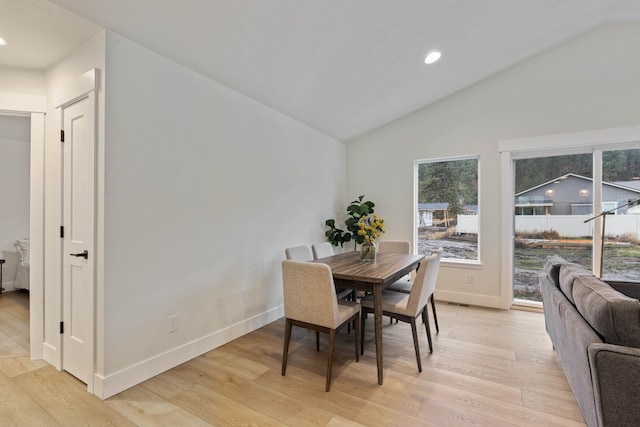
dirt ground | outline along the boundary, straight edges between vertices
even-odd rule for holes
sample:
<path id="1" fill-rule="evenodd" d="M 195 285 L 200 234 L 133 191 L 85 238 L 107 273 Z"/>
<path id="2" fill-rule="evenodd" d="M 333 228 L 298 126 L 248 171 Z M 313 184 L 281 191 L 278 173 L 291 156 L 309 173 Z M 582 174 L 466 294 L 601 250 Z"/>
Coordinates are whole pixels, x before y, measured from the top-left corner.
<path id="1" fill-rule="evenodd" d="M 572 262 L 588 267 L 592 266 L 592 247 L 588 240 L 567 239 L 563 240 L 546 242 L 532 241 L 517 245 L 514 252 L 514 295 L 518 298 L 536 301 L 541 301 L 541 296 L 538 277 L 543 270 L 544 259 L 548 256 L 557 254 Z M 611 280 L 634 281 L 640 281 L 640 245 L 624 243 L 609 242 L 605 244 L 603 278 Z M 461 259 L 477 258 L 478 249 L 476 242 L 453 236 L 449 236 L 436 240 L 419 239 L 418 248 L 419 253 L 427 253 L 434 249 L 443 247 L 443 257 Z"/>

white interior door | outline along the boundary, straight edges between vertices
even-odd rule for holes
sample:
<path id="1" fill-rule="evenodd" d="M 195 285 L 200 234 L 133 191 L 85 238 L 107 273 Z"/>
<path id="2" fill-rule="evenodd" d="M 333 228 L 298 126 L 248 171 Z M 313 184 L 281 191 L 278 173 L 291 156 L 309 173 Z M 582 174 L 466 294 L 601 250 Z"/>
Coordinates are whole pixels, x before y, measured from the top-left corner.
<path id="1" fill-rule="evenodd" d="M 93 313 L 95 279 L 94 272 L 95 249 L 94 244 L 95 204 L 94 177 L 95 161 L 94 96 L 90 95 L 62 108 L 63 138 L 63 222 L 64 231 L 62 260 L 63 266 L 63 307 L 62 368 L 90 386 L 94 368 L 93 361 L 94 324 Z"/>

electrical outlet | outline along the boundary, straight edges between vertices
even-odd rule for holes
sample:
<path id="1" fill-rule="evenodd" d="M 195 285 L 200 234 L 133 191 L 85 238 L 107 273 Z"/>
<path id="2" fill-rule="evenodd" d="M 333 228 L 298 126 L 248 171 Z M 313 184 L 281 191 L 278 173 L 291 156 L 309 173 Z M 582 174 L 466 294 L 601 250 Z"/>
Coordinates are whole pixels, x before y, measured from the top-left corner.
<path id="1" fill-rule="evenodd" d="M 178 315 L 176 314 L 168 317 L 168 333 L 172 333 L 177 331 L 178 329 Z"/>
<path id="2" fill-rule="evenodd" d="M 467 283 L 470 284 L 475 284 L 475 278 L 474 274 L 470 273 L 467 276 Z"/>

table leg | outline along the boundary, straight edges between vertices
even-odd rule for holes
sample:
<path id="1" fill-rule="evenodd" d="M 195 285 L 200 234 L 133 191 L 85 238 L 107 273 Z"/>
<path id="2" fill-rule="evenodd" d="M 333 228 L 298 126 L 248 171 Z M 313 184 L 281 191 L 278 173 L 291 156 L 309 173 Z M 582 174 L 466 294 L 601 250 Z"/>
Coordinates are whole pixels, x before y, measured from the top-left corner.
<path id="1" fill-rule="evenodd" d="M 373 286 L 374 312 L 375 338 L 378 379 L 378 384 L 383 385 L 383 357 L 382 334 L 382 291 L 380 286 Z"/>

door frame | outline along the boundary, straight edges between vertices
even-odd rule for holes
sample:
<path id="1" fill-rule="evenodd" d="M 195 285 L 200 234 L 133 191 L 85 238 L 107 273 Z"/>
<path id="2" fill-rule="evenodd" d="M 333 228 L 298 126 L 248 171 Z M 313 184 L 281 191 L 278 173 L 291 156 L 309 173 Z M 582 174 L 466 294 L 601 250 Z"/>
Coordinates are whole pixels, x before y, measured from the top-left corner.
<path id="1" fill-rule="evenodd" d="M 635 126 L 601 129 L 588 131 L 503 140 L 498 143 L 501 168 L 501 212 L 503 220 L 501 226 L 501 256 L 502 260 L 501 279 L 501 308 L 510 309 L 513 302 L 513 270 L 514 266 L 513 257 L 514 224 L 513 215 L 515 207 L 514 194 L 514 158 L 522 154 L 546 151 L 554 154 L 560 155 L 581 149 L 588 150 L 604 150 L 632 148 L 637 148 L 640 141 L 640 125 Z M 594 206 L 598 206 L 601 199 L 600 190 L 596 189 L 594 193 Z M 600 245 L 594 243 L 594 249 L 593 259 L 600 259 Z M 600 230 L 602 226 L 602 217 L 594 219 L 594 230 Z M 594 179 L 601 175 L 601 168 L 596 168 Z M 595 238 L 600 234 L 595 232 Z"/>
<path id="2" fill-rule="evenodd" d="M 96 372 L 96 296 L 97 281 L 96 272 L 97 265 L 96 258 L 96 242 L 97 232 L 96 210 L 97 190 L 95 186 L 95 179 L 97 171 L 95 166 L 97 149 L 97 104 L 98 70 L 94 68 L 75 78 L 55 93 L 53 101 L 53 107 L 56 111 L 56 121 L 63 130 L 63 120 L 62 109 L 84 98 L 88 98 L 89 103 L 93 110 L 93 123 L 92 142 L 94 146 L 94 184 L 93 193 L 94 213 L 93 228 L 94 238 L 94 247 L 89 249 L 93 254 L 88 261 L 93 263 L 93 273 L 90 297 L 89 315 L 90 323 L 89 329 L 91 332 L 88 338 L 88 344 L 91 349 L 91 372 L 87 381 L 87 389 L 90 393 L 94 394 L 94 379 Z M 62 339 L 60 339 L 57 354 L 58 366 L 61 370 L 63 356 Z M 62 297 L 63 290 L 60 286 L 60 301 L 61 305 L 60 316 L 60 322 L 63 316 Z M 60 254 L 60 270 L 62 273 L 62 250 L 63 246 L 62 241 L 59 246 Z M 62 204 L 64 190 L 61 186 L 60 199 Z M 60 158 L 62 172 L 62 154 Z M 59 146 L 62 153 L 63 146 Z"/>
<path id="3" fill-rule="evenodd" d="M 30 117 L 30 211 L 29 215 L 30 258 L 29 312 L 30 318 L 30 359 L 34 360 L 43 358 L 44 329 L 44 228 L 44 159 L 46 96 L 42 95 L 21 94 L 0 92 L 0 113 L 3 114 Z"/>

